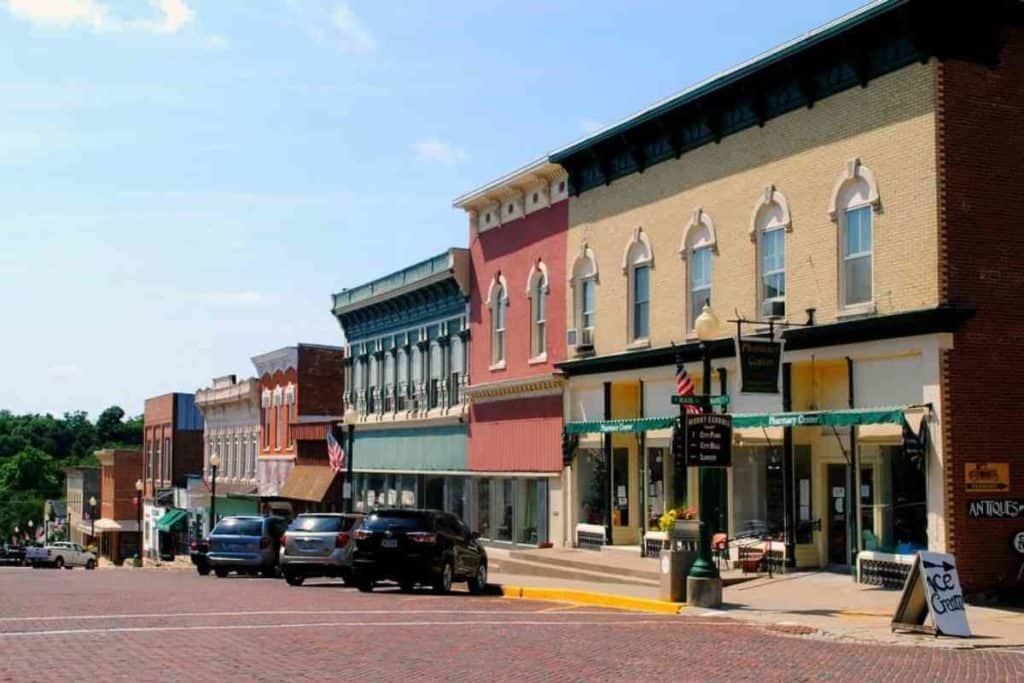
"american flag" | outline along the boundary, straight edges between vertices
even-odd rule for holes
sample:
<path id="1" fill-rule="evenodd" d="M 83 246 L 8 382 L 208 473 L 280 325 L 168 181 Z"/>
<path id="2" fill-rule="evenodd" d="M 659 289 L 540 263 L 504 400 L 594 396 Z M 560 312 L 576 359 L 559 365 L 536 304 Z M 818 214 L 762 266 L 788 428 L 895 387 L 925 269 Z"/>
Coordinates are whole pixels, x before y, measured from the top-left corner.
<path id="1" fill-rule="evenodd" d="M 677 395 L 682 396 L 693 396 L 695 393 L 695 387 L 687 372 L 682 364 L 677 364 L 676 375 L 676 383 Z M 688 414 L 700 414 L 702 411 L 700 406 L 687 404 L 684 407 Z"/>
<path id="2" fill-rule="evenodd" d="M 328 431 L 326 439 L 327 443 L 327 451 L 330 466 L 334 472 L 341 472 L 345 466 L 345 455 L 344 451 L 336 439 L 331 431 Z"/>

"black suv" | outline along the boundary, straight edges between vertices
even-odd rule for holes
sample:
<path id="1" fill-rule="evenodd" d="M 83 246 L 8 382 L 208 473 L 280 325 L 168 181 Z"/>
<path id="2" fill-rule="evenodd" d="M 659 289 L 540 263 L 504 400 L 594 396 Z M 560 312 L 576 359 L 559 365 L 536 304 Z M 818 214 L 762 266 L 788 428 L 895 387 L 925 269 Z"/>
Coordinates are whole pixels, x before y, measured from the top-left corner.
<path id="1" fill-rule="evenodd" d="M 353 533 L 356 544 L 353 567 L 354 582 L 361 591 L 371 592 L 376 582 L 385 579 L 397 582 L 403 591 L 412 590 L 416 584 L 428 584 L 438 593 L 449 592 L 452 582 L 466 580 L 471 593 L 478 594 L 484 591 L 487 581 L 487 559 L 485 551 L 478 541 L 479 534 L 470 532 L 464 523 L 454 514 L 433 510 L 397 509 L 382 509 L 371 513 Z"/>

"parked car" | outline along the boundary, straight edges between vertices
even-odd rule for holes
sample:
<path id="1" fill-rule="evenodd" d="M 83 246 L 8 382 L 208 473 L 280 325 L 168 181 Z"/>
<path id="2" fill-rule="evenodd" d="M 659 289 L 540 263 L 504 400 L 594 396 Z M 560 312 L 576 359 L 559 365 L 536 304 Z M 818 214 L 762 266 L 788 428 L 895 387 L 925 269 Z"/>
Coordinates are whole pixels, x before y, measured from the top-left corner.
<path id="1" fill-rule="evenodd" d="M 281 541 L 282 552 L 280 560 L 281 572 L 288 584 L 297 586 L 302 584 L 305 578 L 326 576 L 331 577 L 341 577 L 346 584 L 351 581 L 352 561 L 355 545 L 351 532 L 364 518 L 361 514 L 313 513 L 299 515 L 290 524 Z"/>
<path id="2" fill-rule="evenodd" d="M 216 576 L 220 578 L 226 577 L 230 571 L 254 575 L 260 573 L 266 577 L 276 576 L 278 565 L 280 538 L 286 529 L 287 521 L 279 517 L 241 516 L 230 516 L 220 520 L 209 536 L 209 550 L 206 556 L 209 564 Z"/>
<path id="3" fill-rule="evenodd" d="M 477 533 L 471 532 L 456 515 L 435 510 L 383 509 L 370 514 L 353 533 L 356 544 L 353 567 L 353 581 L 362 592 L 372 591 L 376 582 L 385 579 L 397 582 L 403 591 L 411 590 L 418 584 L 430 585 L 436 593 L 447 593 L 454 581 L 466 581 L 470 592 L 476 594 L 483 592 L 487 583 L 487 556 Z"/>
<path id="4" fill-rule="evenodd" d="M 35 568 L 46 566 L 69 569 L 69 570 L 78 565 L 92 571 L 96 566 L 96 556 L 91 552 L 86 551 L 80 545 L 69 542 L 55 542 L 43 547 L 30 547 L 25 550 L 25 562 Z"/>
<path id="5" fill-rule="evenodd" d="M 25 564 L 25 548 L 20 546 L 8 545 L 5 544 L 0 550 L 0 564 L 5 564 L 19 566 Z"/>
<path id="6" fill-rule="evenodd" d="M 211 570 L 210 564 L 208 559 L 209 545 L 208 540 L 200 540 L 192 541 L 190 545 L 190 559 L 192 563 L 196 568 L 199 575 L 205 576 L 209 574 Z"/>

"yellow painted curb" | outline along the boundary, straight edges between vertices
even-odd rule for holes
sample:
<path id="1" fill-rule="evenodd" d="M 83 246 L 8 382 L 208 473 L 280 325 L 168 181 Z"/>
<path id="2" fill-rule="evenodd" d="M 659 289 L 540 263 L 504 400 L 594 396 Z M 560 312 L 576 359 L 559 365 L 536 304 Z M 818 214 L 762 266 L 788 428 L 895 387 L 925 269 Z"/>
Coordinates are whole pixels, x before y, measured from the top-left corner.
<path id="1" fill-rule="evenodd" d="M 687 606 L 683 603 L 679 603 L 578 590 L 550 588 L 537 588 L 502 585 L 502 594 L 504 598 L 540 600 L 605 607 L 625 610 L 664 614 L 677 614 Z"/>

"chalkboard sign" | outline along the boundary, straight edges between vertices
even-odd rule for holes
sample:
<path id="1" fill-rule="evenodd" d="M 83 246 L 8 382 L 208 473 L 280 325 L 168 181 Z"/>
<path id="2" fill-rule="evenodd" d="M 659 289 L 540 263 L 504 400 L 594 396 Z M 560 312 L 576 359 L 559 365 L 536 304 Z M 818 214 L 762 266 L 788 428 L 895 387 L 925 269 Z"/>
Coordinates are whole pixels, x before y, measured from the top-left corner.
<path id="1" fill-rule="evenodd" d="M 967 621 L 964 597 L 960 584 L 954 556 L 950 554 L 920 551 L 917 555 L 906 580 L 902 594 L 891 624 L 892 630 L 907 630 L 949 636 L 968 637 L 972 635 Z M 930 614 L 933 625 L 926 625 L 925 621 Z"/>

